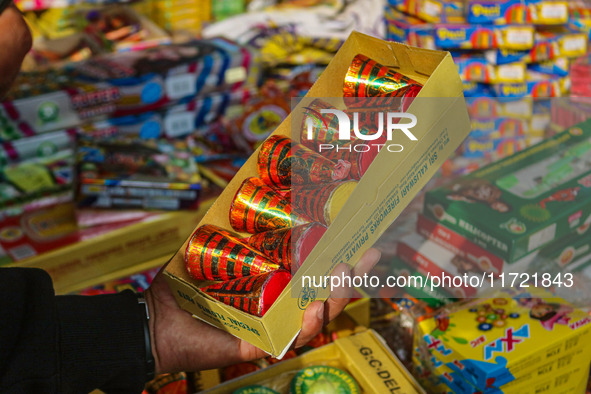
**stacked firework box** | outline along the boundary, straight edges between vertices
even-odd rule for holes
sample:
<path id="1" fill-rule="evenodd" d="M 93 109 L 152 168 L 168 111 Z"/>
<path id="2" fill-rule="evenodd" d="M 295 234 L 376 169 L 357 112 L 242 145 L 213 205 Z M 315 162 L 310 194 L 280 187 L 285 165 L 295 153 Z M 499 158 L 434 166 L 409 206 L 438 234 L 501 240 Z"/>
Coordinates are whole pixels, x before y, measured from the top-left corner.
<path id="1" fill-rule="evenodd" d="M 584 3 L 549 0 L 470 0 L 453 2 L 430 0 L 392 0 L 386 10 L 387 39 L 424 47 L 451 51 L 462 78 L 473 124 L 473 132 L 463 145 L 463 154 L 469 158 L 488 160 L 501 158 L 530 145 L 544 136 L 550 119 L 548 98 L 564 96 L 570 89 L 569 62 L 586 53 L 589 30 L 587 23 L 588 9 Z"/>
<path id="2" fill-rule="evenodd" d="M 381 337 L 371 330 L 367 330 L 352 336 L 338 339 L 334 342 L 301 355 L 266 368 L 261 371 L 230 381 L 206 391 L 206 393 L 266 393 L 270 394 L 285 393 L 332 392 L 357 394 L 364 393 L 394 393 L 420 394 L 425 392 L 397 358 L 387 347 Z"/>
<path id="3" fill-rule="evenodd" d="M 531 305 L 522 305 L 513 300 L 497 300 L 514 296 L 508 293 L 495 296 L 492 300 L 470 301 L 469 307 L 451 303 L 454 297 L 474 297 L 490 293 L 485 289 L 491 285 L 511 288 L 527 282 L 534 293 L 540 287 L 576 292 L 576 277 L 591 265 L 591 247 L 588 230 L 591 225 L 591 206 L 589 202 L 591 171 L 591 121 L 571 127 L 547 140 L 426 193 L 423 212 L 417 221 L 417 231 L 402 238 L 398 246 L 398 260 L 394 263 L 396 275 L 462 276 L 466 274 L 486 280 L 473 286 L 465 285 L 440 288 L 436 294 L 415 288 L 417 298 L 433 297 L 441 304 L 449 304 L 430 318 L 414 317 L 418 325 L 415 335 L 415 376 L 423 376 L 434 392 L 450 391 L 464 393 L 541 392 L 542 388 L 551 392 L 575 392 L 588 372 L 589 351 L 578 352 L 581 347 L 589 346 L 589 320 L 583 312 L 577 311 L 564 300 L 539 301 L 550 295 L 543 291 Z M 547 343 L 546 336 L 554 337 L 555 327 L 544 322 L 559 322 L 561 331 L 554 344 L 547 349 L 530 347 L 526 353 L 515 352 L 498 359 L 493 352 L 511 352 L 494 342 L 509 330 L 519 331 L 530 343 Z M 525 325 L 518 321 L 520 316 L 526 316 L 532 308 L 541 311 L 545 308 L 565 310 L 560 321 L 552 312 Z M 559 356 L 546 359 L 545 353 Z M 544 329 L 533 328 L 540 323 Z M 474 320 L 474 327 L 467 324 Z"/>
<path id="4" fill-rule="evenodd" d="M 212 15 L 212 1 L 208 0 L 198 0 L 194 1 L 186 0 L 181 1 L 165 0 L 155 0 L 151 2 L 151 11 L 149 14 L 156 23 L 168 31 L 174 32 L 185 31 L 195 34 L 200 34 L 204 23 L 211 21 Z"/>
<path id="5" fill-rule="evenodd" d="M 311 301 L 327 299 L 330 289 L 322 285 L 307 283 L 301 287 L 303 276 L 319 278 L 327 277 L 340 262 L 353 266 L 466 136 L 469 126 L 459 79 L 450 55 L 386 42 L 353 32 L 305 98 L 271 136 L 249 159 L 220 196 L 191 236 L 173 257 L 165 273 L 180 306 L 199 318 L 253 344 L 276 357 L 286 352 L 300 330 L 303 312 Z M 321 158 L 311 149 L 324 141 L 337 141 L 336 115 L 327 119 L 315 115 L 324 108 L 333 111 L 344 104 L 341 98 L 328 105 L 314 97 L 344 97 L 365 97 L 375 105 L 395 98 L 415 99 L 406 111 L 416 114 L 418 121 L 411 131 L 417 138 L 410 149 L 391 149 L 387 147 L 409 147 L 409 137 L 403 133 L 394 133 L 378 153 L 373 147 L 363 154 L 357 150 L 344 148 L 334 162 L 324 151 Z M 343 140 L 344 146 L 363 145 L 363 139 Z M 437 105 L 423 97 L 438 97 Z"/>
<path id="6" fill-rule="evenodd" d="M 223 114 L 229 106 L 240 103 L 254 83 L 257 58 L 252 50 L 221 39 L 215 39 L 112 55 L 107 55 L 45 71 L 21 74 L 14 87 L 0 107 L 0 131 L 2 164 L 0 241 L 8 260 L 20 260 L 77 241 L 72 189 L 75 182 L 76 136 L 88 154 L 82 157 L 79 183 L 92 185 L 89 189 L 80 188 L 80 200 L 89 206 L 112 207 L 126 206 L 177 209 L 197 206 L 200 183 L 194 159 L 196 146 L 189 137 L 197 130 Z M 141 150 L 140 144 L 132 142 L 141 139 L 151 146 Z M 135 175 L 133 187 L 123 184 L 131 175 Z M 165 196 L 165 200 L 152 203 L 154 195 Z M 141 200 L 129 200 L 129 194 L 141 195 Z M 102 143 L 109 144 L 109 149 L 102 150 Z M 184 199 L 173 199 L 180 193 Z M 50 215 L 51 207 L 58 207 Z"/>
<path id="7" fill-rule="evenodd" d="M 486 298 L 459 303 L 417 320 L 414 339 L 413 368 L 420 376 L 419 380 L 431 393 L 481 393 L 583 393 L 587 384 L 591 354 L 591 320 L 588 314 L 577 309 L 566 301 L 543 290 L 534 288 L 529 292 L 511 289 L 500 291 Z"/>

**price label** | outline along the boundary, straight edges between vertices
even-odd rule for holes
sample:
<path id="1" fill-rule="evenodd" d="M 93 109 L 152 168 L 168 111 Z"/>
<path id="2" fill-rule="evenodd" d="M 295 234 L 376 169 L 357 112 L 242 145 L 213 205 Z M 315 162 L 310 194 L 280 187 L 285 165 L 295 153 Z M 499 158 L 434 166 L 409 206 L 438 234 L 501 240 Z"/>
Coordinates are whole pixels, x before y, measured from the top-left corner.
<path id="1" fill-rule="evenodd" d="M 441 5 L 437 3 L 430 1 L 425 1 L 424 4 L 422 11 L 427 15 L 435 17 L 439 17 L 440 16 L 442 11 L 441 9 Z"/>
<path id="2" fill-rule="evenodd" d="M 197 76 L 193 74 L 185 74 L 181 75 L 178 75 L 167 78 L 165 83 L 167 96 L 172 100 L 180 99 L 186 97 L 196 94 L 196 86 Z"/>
<path id="3" fill-rule="evenodd" d="M 506 103 L 506 112 L 507 112 L 515 116 L 531 116 L 531 106 L 530 102 L 526 101 L 517 101 L 515 102 L 511 102 L 510 105 Z"/>
<path id="4" fill-rule="evenodd" d="M 546 3 L 541 5 L 541 14 L 542 20 L 547 21 L 566 21 L 568 12 L 566 3 Z"/>
<path id="5" fill-rule="evenodd" d="M 525 71 L 523 66 L 519 65 L 505 65 L 498 67 L 498 74 L 499 80 L 507 82 L 522 82 L 525 78 Z"/>
<path id="6" fill-rule="evenodd" d="M 533 34 L 531 30 L 527 29 L 522 29 L 512 28 L 507 32 L 506 36 L 507 44 L 511 45 L 529 47 L 533 46 Z"/>
<path id="7" fill-rule="evenodd" d="M 194 131 L 195 127 L 195 114 L 191 112 L 181 112 L 177 113 L 172 113 L 166 116 L 164 121 L 165 125 L 165 132 L 168 137 L 176 137 L 180 136 L 185 135 Z"/>

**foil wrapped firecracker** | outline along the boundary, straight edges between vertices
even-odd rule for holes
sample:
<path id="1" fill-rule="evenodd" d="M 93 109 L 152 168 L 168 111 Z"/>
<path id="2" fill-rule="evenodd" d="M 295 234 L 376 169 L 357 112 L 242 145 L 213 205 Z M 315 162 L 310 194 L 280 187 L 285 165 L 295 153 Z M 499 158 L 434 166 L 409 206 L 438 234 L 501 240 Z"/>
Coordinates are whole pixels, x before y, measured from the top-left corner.
<path id="1" fill-rule="evenodd" d="M 350 142 L 346 140 L 339 140 L 339 119 L 332 113 L 322 113 L 323 110 L 333 110 L 337 108 L 326 102 L 320 99 L 315 99 L 307 106 L 303 108 L 305 112 L 301 129 L 300 143 L 309 149 L 315 152 L 319 152 L 320 144 L 327 144 L 338 145 Z"/>
<path id="2" fill-rule="evenodd" d="M 230 224 L 235 231 L 241 232 L 245 232 L 253 234 L 282 228 L 291 227 L 311 222 L 310 218 L 303 215 L 292 210 L 291 202 L 285 199 L 279 194 L 268 186 L 262 180 L 252 177 L 246 179 L 239 188 L 235 196 L 230 209 Z"/>
<path id="3" fill-rule="evenodd" d="M 291 185 L 322 184 L 347 179 L 349 174 L 351 164 L 342 160 L 335 162 L 331 161 L 300 144 L 293 142 L 289 137 L 274 135 L 267 139 L 260 148 L 258 159 L 258 172 L 261 179 L 268 185 L 278 189 L 289 189 Z"/>
<path id="4" fill-rule="evenodd" d="M 203 292 L 225 304 L 229 305 L 249 314 L 261 317 L 265 314 L 288 284 L 291 279 L 291 275 L 287 270 L 279 269 L 277 271 L 236 279 L 207 286 L 200 289 Z"/>
<path id="5" fill-rule="evenodd" d="M 315 221 L 329 227 L 342 208 L 357 185 L 357 181 L 345 181 L 332 183 L 324 186 L 301 186 L 292 188 L 292 199 L 295 209 L 304 213 Z"/>
<path id="6" fill-rule="evenodd" d="M 364 108 L 374 110 L 381 108 L 389 108 L 391 112 L 398 110 L 406 111 L 412 102 L 413 98 L 417 96 L 422 88 L 422 84 L 412 79 L 390 69 L 382 65 L 362 54 L 358 54 L 353 60 L 349 68 L 345 77 L 343 93 L 344 97 L 349 97 L 352 99 L 346 99 L 346 105 L 350 108 Z"/>
<path id="7" fill-rule="evenodd" d="M 187 272 L 194 280 L 226 280 L 269 272 L 276 270 L 281 267 L 241 240 L 237 236 L 214 225 L 203 225 L 196 230 L 190 239 L 185 251 L 185 260 Z"/>
<path id="8" fill-rule="evenodd" d="M 279 264 L 284 268 L 289 270 L 293 268 L 293 272 L 298 269 L 314 247 L 322 237 L 328 228 L 317 223 L 312 223 L 290 228 L 279 229 L 253 235 L 245 240 L 252 247 Z"/>

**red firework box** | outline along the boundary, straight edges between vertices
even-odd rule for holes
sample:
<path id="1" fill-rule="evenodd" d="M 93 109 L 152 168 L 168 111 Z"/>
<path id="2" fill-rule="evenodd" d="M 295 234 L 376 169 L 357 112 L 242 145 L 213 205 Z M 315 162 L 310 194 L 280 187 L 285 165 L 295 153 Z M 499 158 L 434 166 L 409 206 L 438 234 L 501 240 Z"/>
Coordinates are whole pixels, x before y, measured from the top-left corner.
<path id="1" fill-rule="evenodd" d="M 299 102 L 290 115 L 254 153 L 228 185 L 185 243 L 172 258 L 165 271 L 166 277 L 180 306 L 198 318 L 250 343 L 276 357 L 285 353 L 300 331 L 304 310 L 313 300 L 327 300 L 331 289 L 306 282 L 304 278 L 327 278 L 339 263 L 354 266 L 366 250 L 371 247 L 469 133 L 470 123 L 457 70 L 449 53 L 411 47 L 401 44 L 384 41 L 354 32 L 344 44 L 306 96 Z M 413 139 L 400 130 L 375 137 L 383 149 L 365 148 L 355 126 L 356 138 L 333 138 L 335 131 L 347 131 L 321 110 L 354 108 L 354 112 L 368 111 L 360 97 L 370 101 L 371 109 L 380 109 L 389 99 L 411 97 L 392 117 L 397 124 L 410 114 L 418 121 L 412 127 Z M 311 115 L 316 110 L 323 117 L 320 123 Z M 310 117 L 312 133 L 307 133 Z M 286 247 L 286 239 L 291 239 L 291 247 Z M 343 96 L 352 96 L 351 101 L 344 100 Z"/>

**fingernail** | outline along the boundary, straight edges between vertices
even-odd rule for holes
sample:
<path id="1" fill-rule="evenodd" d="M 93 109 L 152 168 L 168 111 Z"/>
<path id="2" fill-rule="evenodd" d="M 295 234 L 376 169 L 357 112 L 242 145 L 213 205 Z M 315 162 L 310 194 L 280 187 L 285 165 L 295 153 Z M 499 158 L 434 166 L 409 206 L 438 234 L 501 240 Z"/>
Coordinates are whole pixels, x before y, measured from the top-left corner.
<path id="1" fill-rule="evenodd" d="M 317 311 L 317 316 L 319 320 L 324 320 L 324 302 L 323 304 L 322 302 Z"/>

